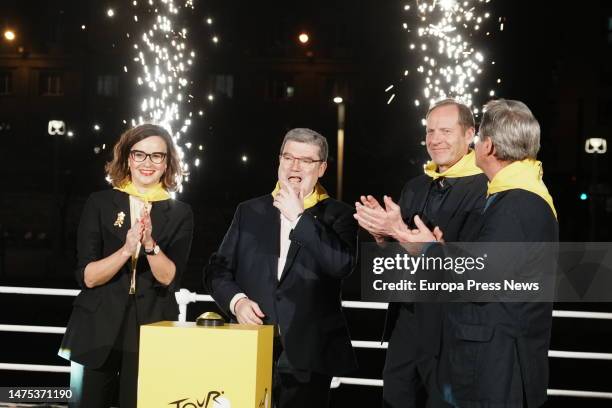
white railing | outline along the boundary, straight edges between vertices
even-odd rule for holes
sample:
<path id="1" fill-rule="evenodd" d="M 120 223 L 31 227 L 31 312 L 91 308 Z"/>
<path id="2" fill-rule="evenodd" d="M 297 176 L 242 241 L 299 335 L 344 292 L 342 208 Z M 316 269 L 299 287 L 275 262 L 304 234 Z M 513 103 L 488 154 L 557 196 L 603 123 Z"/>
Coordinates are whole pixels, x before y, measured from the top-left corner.
<path id="1" fill-rule="evenodd" d="M 612 353 L 599 353 L 587 352 L 565 351 L 549 350 L 548 356 L 552 358 L 560 358 L 583 359 L 606 360 L 612 360 Z M 351 341 L 353 348 L 385 349 L 388 347 L 388 342 L 354 340 Z"/>
<path id="2" fill-rule="evenodd" d="M 15 332 L 45 333 L 52 334 L 64 334 L 66 329 L 65 327 L 41 326 L 18 325 L 0 324 L 0 331 Z"/>
<path id="3" fill-rule="evenodd" d="M 11 294 L 73 296 L 79 295 L 80 290 L 16 287 L 0 286 L 0 293 Z M 212 296 L 198 294 L 185 289 L 181 289 L 175 295 L 180 308 L 179 321 L 186 321 L 188 303 L 201 302 L 213 302 Z M 70 373 L 70 366 L 40 365 L 28 364 L 0 363 L 0 370 L 59 372 Z M 0 324 L 0 331 L 57 334 L 62 334 L 66 331 L 64 327 L 17 325 Z M 550 350 L 548 354 L 550 358 L 592 359 L 597 360 L 612 360 L 612 353 L 600 353 Z M 612 320 L 612 313 L 581 311 L 553 310 L 553 317 L 560 318 L 571 318 Z M 565 396 L 587 398 L 612 399 L 612 392 L 601 392 L 589 391 L 548 389 L 548 396 Z M 337 388 L 342 384 L 351 385 L 372 386 L 383 387 L 383 380 L 377 379 L 342 377 L 334 377 L 331 384 L 331 388 Z M 376 302 L 342 301 L 343 308 L 379 310 L 387 310 L 388 303 Z M 354 348 L 385 349 L 389 346 L 387 342 L 353 340 L 352 344 Z"/>
<path id="4" fill-rule="evenodd" d="M 25 371 L 48 372 L 59 372 L 70 373 L 70 366 L 43 365 L 27 364 L 4 363 L 0 363 L 0 370 Z"/>
<path id="5" fill-rule="evenodd" d="M 11 294 L 43 295 L 68 296 L 77 296 L 81 291 L 77 289 L 67 289 L 45 288 L 21 287 L 14 287 L 0 286 L 0 293 Z"/>

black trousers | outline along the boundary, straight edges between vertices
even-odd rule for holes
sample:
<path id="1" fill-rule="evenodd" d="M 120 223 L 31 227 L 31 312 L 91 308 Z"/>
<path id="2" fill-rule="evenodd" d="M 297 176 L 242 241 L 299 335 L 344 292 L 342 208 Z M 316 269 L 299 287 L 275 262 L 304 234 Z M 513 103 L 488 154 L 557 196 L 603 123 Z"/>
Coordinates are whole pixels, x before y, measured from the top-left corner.
<path id="1" fill-rule="evenodd" d="M 138 361 L 139 328 L 136 311 L 135 299 L 131 295 L 122 324 L 114 346 L 107 360 L 100 368 L 92 369 L 82 366 L 73 364 L 71 372 L 71 386 L 75 395 L 75 400 L 69 404 L 69 408 L 107 408 L 116 405 L 117 399 L 121 408 L 136 408 L 137 396 Z"/>
<path id="2" fill-rule="evenodd" d="M 435 360 L 425 361 L 419 361 L 419 353 L 418 338 L 419 332 L 413 310 L 402 305 L 389 341 L 383 373 L 383 408 L 390 408 L 452 408 L 443 399 L 436 384 L 435 375 Z"/>
<path id="3" fill-rule="evenodd" d="M 294 367 L 290 364 L 286 356 L 280 337 L 275 337 L 274 342 L 274 358 L 272 395 L 275 408 L 324 408 L 329 407 L 331 376 L 326 375 L 306 370 L 301 370 Z"/>

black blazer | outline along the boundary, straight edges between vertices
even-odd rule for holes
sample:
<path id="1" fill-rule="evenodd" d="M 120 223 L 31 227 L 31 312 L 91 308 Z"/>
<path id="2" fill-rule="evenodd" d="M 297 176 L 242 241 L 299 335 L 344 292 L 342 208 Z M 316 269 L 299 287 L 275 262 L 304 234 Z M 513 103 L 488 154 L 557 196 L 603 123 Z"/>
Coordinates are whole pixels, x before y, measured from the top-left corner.
<path id="1" fill-rule="evenodd" d="M 474 219 L 478 219 L 484 207 L 487 185 L 487 177 L 483 174 L 454 178 L 451 189 L 436 214 L 430 216 L 442 230 L 444 234 L 444 240 L 448 242 L 465 241 L 470 235 L 469 230 L 474 228 Z M 419 360 L 425 360 L 430 356 L 438 354 L 440 346 L 441 326 L 441 309 L 439 304 L 423 303 L 416 303 L 410 306 L 418 316 L 416 321 L 420 339 L 416 343 L 418 348 Z M 405 184 L 398 203 L 401 209 L 402 217 L 407 225 L 412 225 L 414 215 L 423 215 L 433 179 L 423 174 L 412 179 Z M 399 314 L 400 303 L 390 303 L 386 317 L 383 334 L 383 341 L 389 340 Z"/>
<path id="2" fill-rule="evenodd" d="M 127 232 L 131 228 L 129 196 L 117 190 L 107 190 L 91 194 L 86 203 L 81 218 L 78 230 L 76 279 L 82 290 L 76 299 L 59 354 L 64 357 L 93 369 L 100 367 L 106 360 L 115 342 L 126 308 L 131 275 L 129 261 L 105 284 L 92 288 L 87 288 L 84 283 L 84 270 L 89 263 L 109 256 L 124 245 Z M 176 200 L 171 199 L 152 203 L 151 214 L 154 239 L 161 249 L 176 265 L 176 276 L 169 286 L 162 285 L 154 278 L 142 249 L 137 263 L 136 302 L 138 321 L 141 325 L 163 320 L 177 320 L 178 308 L 174 293 L 179 287 L 189 254 L 193 229 L 193 213 L 188 205 Z M 114 225 L 119 212 L 125 213 L 124 224 L 120 227 Z"/>
<path id="3" fill-rule="evenodd" d="M 235 319 L 229 308 L 230 300 L 238 293 L 244 293 L 259 305 L 265 316 L 264 323 L 278 325 L 288 360 L 294 367 L 331 375 L 340 375 L 355 369 L 356 365 L 346 322 L 341 307 L 341 280 L 349 275 L 355 266 L 357 225 L 353 217 L 353 208 L 329 198 L 306 210 L 290 234 L 291 242 L 285 266 L 279 282 L 277 275 L 277 268 L 280 249 L 280 212 L 273 205 L 273 197 L 269 194 L 241 203 L 237 208 L 231 225 L 218 250 L 211 258 L 204 275 L 204 283 L 219 306 L 230 318 Z"/>
<path id="4" fill-rule="evenodd" d="M 475 175 L 449 179 L 453 186 L 437 212 L 433 217 L 436 225 L 440 227 L 444 233 L 444 241 L 449 242 L 464 241 L 473 235 L 470 231 L 473 227 L 473 219 L 478 218 L 486 202 L 487 179 L 483 173 Z M 403 218 L 407 225 L 413 224 L 414 215 L 423 215 L 433 179 L 423 174 L 408 181 L 403 188 L 399 202 Z"/>
<path id="5" fill-rule="evenodd" d="M 539 406 L 545 402 L 548 382 L 548 353 L 552 319 L 552 303 L 537 303 L 514 302 L 510 303 L 446 303 L 441 355 L 439 362 L 437 379 L 440 390 L 447 400 L 461 407 L 481 408 L 490 407 L 523 407 L 523 393 L 529 408 Z M 496 194 L 482 216 L 476 222 L 470 242 L 510 242 L 517 243 L 558 242 L 558 223 L 551 209 L 545 201 L 534 193 L 519 189 L 513 189 Z M 528 271 L 531 265 L 542 264 L 541 246 L 526 243 L 519 254 L 504 250 L 500 255 L 506 257 L 500 266 L 513 271 Z"/>

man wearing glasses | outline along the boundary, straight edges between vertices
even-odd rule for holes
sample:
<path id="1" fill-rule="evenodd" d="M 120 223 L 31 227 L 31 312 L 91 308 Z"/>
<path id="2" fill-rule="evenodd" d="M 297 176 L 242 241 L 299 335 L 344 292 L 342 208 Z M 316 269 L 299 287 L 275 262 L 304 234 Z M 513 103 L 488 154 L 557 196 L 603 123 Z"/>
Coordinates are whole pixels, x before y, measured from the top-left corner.
<path id="1" fill-rule="evenodd" d="M 342 313 L 340 300 L 342 280 L 352 272 L 355 263 L 357 227 L 352 208 L 331 198 L 318 182 L 327 168 L 328 145 L 325 137 L 310 129 L 298 128 L 287 132 L 281 147 L 276 187 L 272 193 L 241 203 L 236 210 L 233 221 L 218 250 L 212 257 L 205 271 L 204 282 L 218 305 L 234 320 L 244 324 L 275 324 L 277 331 L 274 347 L 274 362 L 273 395 L 275 406 L 281 408 L 328 407 L 331 377 L 343 375 L 357 368 L 345 319 Z"/>
<path id="2" fill-rule="evenodd" d="M 461 241 L 468 235 L 467 226 L 473 224 L 469 219 L 480 214 L 485 204 L 486 177 L 475 164 L 474 153 L 469 147 L 473 141 L 475 128 L 474 118 L 469 107 L 453 99 L 444 99 L 433 104 L 426 115 L 426 147 L 431 160 L 425 165 L 423 174 L 407 182 L 402 191 L 399 203 L 395 203 L 389 196 L 385 196 L 383 206 L 373 196 L 361 196 L 361 202 L 355 203 L 357 211 L 355 216 L 360 226 L 368 231 L 379 244 L 388 241 L 403 241 L 400 234 L 408 228 L 414 228 L 414 218 L 418 215 L 430 228 L 438 233 L 442 228 L 446 242 Z M 427 399 L 427 407 L 446 406 L 438 392 L 430 373 L 439 354 L 442 322 L 442 309 L 439 303 L 390 303 L 384 328 L 383 339 L 389 341 L 383 373 L 383 407 L 388 408 L 410 408 L 424 405 L 422 400 Z"/>

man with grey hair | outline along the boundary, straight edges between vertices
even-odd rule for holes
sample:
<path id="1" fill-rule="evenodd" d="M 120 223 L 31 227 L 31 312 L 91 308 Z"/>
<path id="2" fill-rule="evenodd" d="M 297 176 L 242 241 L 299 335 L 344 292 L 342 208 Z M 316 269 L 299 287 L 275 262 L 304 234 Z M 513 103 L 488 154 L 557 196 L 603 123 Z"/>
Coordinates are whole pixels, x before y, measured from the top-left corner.
<path id="1" fill-rule="evenodd" d="M 499 162 L 506 162 L 519 161 L 525 159 L 531 159 L 535 160 L 540 147 L 540 129 L 539 124 L 527 106 L 520 101 L 499 99 L 491 101 L 484 106 L 484 114 L 480 129 L 480 135 L 487 135 L 495 145 L 496 152 L 494 156 Z"/>
<path id="2" fill-rule="evenodd" d="M 297 128 L 287 133 L 281 147 L 276 187 L 272 193 L 239 204 L 230 227 L 218 250 L 212 257 L 205 271 L 204 283 L 217 304 L 232 320 L 242 324 L 274 324 L 276 328 L 274 347 L 273 399 L 277 408 L 328 407 L 331 377 L 346 374 L 357 367 L 341 306 L 341 283 L 354 269 L 356 254 L 357 225 L 353 217 L 353 209 L 347 205 L 332 199 L 318 181 L 326 171 L 328 148 L 326 138 L 311 129 Z"/>
<path id="3" fill-rule="evenodd" d="M 455 99 L 448 98 L 434 102 L 427 112 L 425 140 L 427 151 L 431 159 L 424 168 L 424 173 L 408 181 L 403 188 L 398 204 L 386 195 L 382 204 L 370 196 L 361 196 L 361 203 L 356 203 L 356 219 L 380 244 L 386 240 L 402 242 L 397 234 L 414 225 L 413 220 L 417 214 L 433 228 L 438 227 L 444 230 L 444 238 L 448 241 L 462 241 L 467 233 L 466 226 L 470 225 L 469 219 L 482 211 L 485 203 L 486 178 L 475 164 L 474 152 L 468 147 L 473 140 L 475 128 L 474 117 L 469 107 Z M 429 407 L 445 406 L 436 388 L 429 383 L 435 382 L 431 375 L 432 368 L 439 354 L 442 324 L 441 305 L 434 303 L 389 303 L 382 340 L 389 340 L 383 375 L 383 408 L 409 408 L 422 406 L 425 398 Z"/>
<path id="4" fill-rule="evenodd" d="M 440 356 L 436 371 L 437 382 L 445 401 L 457 407 L 483 408 L 487 407 L 530 408 L 542 406 L 547 397 L 548 373 L 547 357 L 552 321 L 552 304 L 532 302 L 491 303 L 453 303 L 446 306 Z M 526 104 L 518 101 L 500 99 L 489 102 L 485 108 L 475 147 L 476 162 L 489 180 L 486 205 L 482 216 L 476 223 L 468 242 L 529 243 L 521 248 L 520 254 L 501 246 L 498 254 L 488 253 L 490 261 L 498 259 L 496 264 L 500 271 L 516 276 L 522 271 L 528 271 L 535 265 L 542 265 L 542 247 L 532 243 L 554 243 L 558 241 L 558 225 L 553 201 L 543 181 L 542 164 L 535 159 L 540 146 L 540 126 Z M 432 242 L 439 238 L 417 217 L 416 228 L 398 234 L 406 242 Z M 453 246 L 429 244 L 428 251 L 444 250 L 446 255 L 452 254 Z"/>

